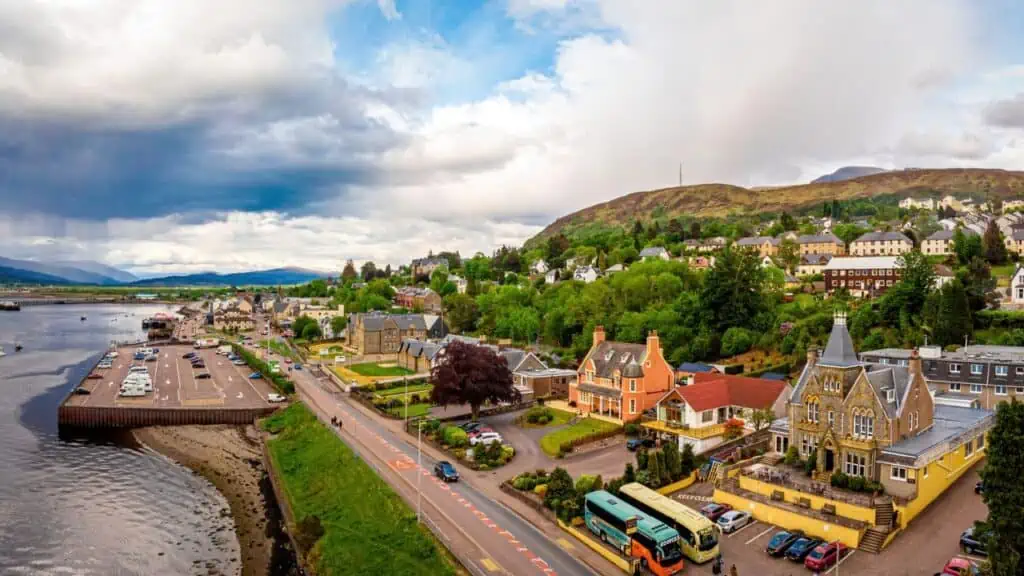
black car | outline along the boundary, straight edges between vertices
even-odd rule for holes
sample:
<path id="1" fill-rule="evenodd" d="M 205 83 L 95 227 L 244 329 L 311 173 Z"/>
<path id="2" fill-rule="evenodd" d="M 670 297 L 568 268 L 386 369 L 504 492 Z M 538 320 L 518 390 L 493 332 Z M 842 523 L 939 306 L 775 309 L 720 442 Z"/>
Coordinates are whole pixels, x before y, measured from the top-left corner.
<path id="1" fill-rule="evenodd" d="M 434 475 L 446 482 L 451 482 L 458 481 L 459 475 L 453 466 L 448 461 L 439 461 L 434 468 Z"/>
<path id="2" fill-rule="evenodd" d="M 468 433 L 472 432 L 484 424 L 480 422 L 474 421 L 472 422 L 468 422 L 458 426 Z"/>
<path id="3" fill-rule="evenodd" d="M 974 490 L 976 494 L 983 494 L 984 490 L 984 488 L 983 481 L 980 481 L 976 483 Z"/>
<path id="4" fill-rule="evenodd" d="M 74 389 L 74 394 L 81 395 L 88 395 L 91 393 L 88 389 L 81 387 L 79 387 Z"/>
<path id="5" fill-rule="evenodd" d="M 209 373 L 203 372 L 205 373 L 200 373 L 195 376 L 196 379 L 208 379 L 212 377 Z"/>
<path id="6" fill-rule="evenodd" d="M 636 451 L 641 447 L 645 447 L 650 448 L 654 446 L 654 440 L 649 438 L 641 439 L 635 438 L 627 440 L 626 446 L 629 451 Z"/>
<path id="7" fill-rule="evenodd" d="M 189 352 L 182 355 L 182 358 L 186 359 L 190 359 L 196 357 L 196 353 L 194 352 Z"/>
<path id="8" fill-rule="evenodd" d="M 973 527 L 964 531 L 961 535 L 959 542 L 960 547 L 965 554 L 981 555 L 987 557 L 987 553 L 985 540 L 987 535 L 975 535 L 975 530 Z"/>
<path id="9" fill-rule="evenodd" d="M 776 557 L 782 557 L 792 545 L 799 540 L 806 537 L 801 531 L 780 531 L 775 534 L 769 542 L 766 548 L 766 552 L 771 556 Z"/>
<path id="10" fill-rule="evenodd" d="M 192 364 L 193 369 L 204 369 L 205 367 L 205 363 L 201 362 L 197 362 Z"/>
<path id="11" fill-rule="evenodd" d="M 821 540 L 809 537 L 805 537 L 799 539 L 788 548 L 785 553 L 786 558 L 792 561 L 799 562 L 803 562 L 811 551 L 819 545 L 825 543 Z"/>

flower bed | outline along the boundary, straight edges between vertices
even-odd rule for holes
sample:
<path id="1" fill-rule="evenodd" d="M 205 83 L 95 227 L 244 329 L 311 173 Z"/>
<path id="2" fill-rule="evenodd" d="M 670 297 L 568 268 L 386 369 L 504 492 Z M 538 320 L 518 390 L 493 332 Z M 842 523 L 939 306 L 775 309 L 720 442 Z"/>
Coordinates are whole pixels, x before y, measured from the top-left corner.
<path id="1" fill-rule="evenodd" d="M 534 428 L 550 426 L 559 426 L 567 423 L 575 416 L 572 413 L 548 407 L 540 406 L 535 406 L 516 418 L 516 424 L 524 428 Z"/>
<path id="2" fill-rule="evenodd" d="M 406 432 L 416 435 L 418 426 L 422 432 L 422 439 L 472 469 L 480 471 L 491 470 L 505 465 L 515 456 L 515 449 L 510 445 L 494 442 L 485 446 L 479 445 L 471 448 L 467 433 L 456 425 L 444 423 L 436 419 L 421 419 L 410 422 Z"/>

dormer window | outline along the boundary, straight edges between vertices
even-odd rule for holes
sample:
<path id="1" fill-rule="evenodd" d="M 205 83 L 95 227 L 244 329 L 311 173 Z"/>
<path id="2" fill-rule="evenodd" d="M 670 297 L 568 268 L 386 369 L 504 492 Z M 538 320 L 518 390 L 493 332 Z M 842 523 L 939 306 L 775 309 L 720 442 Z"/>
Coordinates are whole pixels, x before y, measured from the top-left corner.
<path id="1" fill-rule="evenodd" d="M 890 403 L 894 403 L 896 399 L 895 389 L 888 389 L 886 390 L 886 394 L 887 402 Z"/>
<path id="2" fill-rule="evenodd" d="M 629 353 L 624 353 L 620 358 L 620 363 L 626 363 L 629 359 L 630 356 Z"/>
<path id="3" fill-rule="evenodd" d="M 614 350 L 610 350 L 604 355 L 604 359 L 607 363 L 613 359 L 615 353 Z"/>

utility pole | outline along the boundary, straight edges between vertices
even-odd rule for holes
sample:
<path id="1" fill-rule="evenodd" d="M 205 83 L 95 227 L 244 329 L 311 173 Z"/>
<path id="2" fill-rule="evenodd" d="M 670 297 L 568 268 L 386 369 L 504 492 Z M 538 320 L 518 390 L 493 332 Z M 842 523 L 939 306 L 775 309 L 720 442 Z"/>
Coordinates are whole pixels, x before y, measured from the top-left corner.
<path id="1" fill-rule="evenodd" d="M 422 430 L 421 421 L 416 424 L 418 428 L 417 455 L 417 519 L 418 523 L 421 522 L 421 498 L 422 494 L 421 489 L 421 479 L 423 475 L 421 468 L 421 442 Z"/>
<path id="2" fill-rule="evenodd" d="M 679 187 L 682 187 L 682 177 L 683 179 L 682 170 L 682 163 L 680 163 L 679 166 L 679 172 L 678 176 L 679 180 Z"/>

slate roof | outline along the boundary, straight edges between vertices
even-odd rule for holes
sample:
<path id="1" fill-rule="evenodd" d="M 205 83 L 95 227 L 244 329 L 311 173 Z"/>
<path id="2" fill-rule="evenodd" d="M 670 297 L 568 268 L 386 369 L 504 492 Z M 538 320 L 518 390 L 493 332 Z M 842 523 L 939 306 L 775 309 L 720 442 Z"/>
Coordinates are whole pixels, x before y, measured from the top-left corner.
<path id="1" fill-rule="evenodd" d="M 994 421 L 994 413 L 987 410 L 940 405 L 936 405 L 933 414 L 933 424 L 930 428 L 919 434 L 900 441 L 888 447 L 882 449 L 879 460 L 888 460 L 887 456 L 901 456 L 917 458 L 934 448 L 948 442 L 957 442 L 959 438 L 973 434 L 991 426 Z"/>
<path id="2" fill-rule="evenodd" d="M 683 362 L 675 369 L 680 372 L 699 373 L 710 372 L 715 369 L 709 365 L 701 363 L 695 363 Z"/>
<path id="3" fill-rule="evenodd" d="M 508 348 L 498 353 L 506 359 L 508 367 L 511 371 L 515 371 L 518 366 L 523 362 L 527 355 L 525 351 L 513 348 Z"/>
<path id="4" fill-rule="evenodd" d="M 825 265 L 832 259 L 832 255 L 828 254 L 806 254 L 801 257 L 800 265 Z"/>
<path id="5" fill-rule="evenodd" d="M 634 359 L 641 364 L 646 359 L 646 344 L 623 343 L 610 341 L 602 341 L 591 351 L 589 359 L 595 365 L 595 375 L 598 377 L 612 379 L 616 370 L 623 371 L 629 362 Z"/>
<path id="6" fill-rule="evenodd" d="M 909 368 L 900 366 L 877 366 L 873 365 L 866 368 L 866 376 L 879 401 L 883 405 L 890 420 L 895 418 L 900 414 L 903 397 L 906 390 L 911 382 Z M 887 402 L 887 392 L 890 388 L 895 390 L 895 402 L 891 403 Z"/>
<path id="7" fill-rule="evenodd" d="M 858 358 L 845 323 L 845 318 L 837 318 L 834 322 L 828 342 L 819 362 L 820 364 L 833 367 L 847 367 L 856 366 L 861 364 Z"/>
<path id="8" fill-rule="evenodd" d="M 844 243 L 837 237 L 833 234 L 829 233 L 828 234 L 812 235 L 804 235 L 798 236 L 796 240 L 798 244 L 829 243 L 840 245 Z"/>
<path id="9" fill-rule="evenodd" d="M 770 407 L 787 388 L 787 384 L 783 382 L 723 374 L 695 374 L 695 381 L 692 385 L 671 389 L 659 402 L 675 392 L 694 410 L 699 412 L 724 406 L 740 406 L 745 408 L 760 409 Z"/>
<path id="10" fill-rule="evenodd" d="M 419 314 L 412 314 L 408 315 L 399 315 L 389 316 L 396 323 L 400 330 L 421 330 L 425 331 L 427 327 L 423 315 Z"/>
<path id="11" fill-rule="evenodd" d="M 654 257 L 659 257 L 663 254 L 668 252 L 664 247 L 658 246 L 656 247 L 648 247 L 643 249 L 639 254 L 639 258 Z"/>
<path id="12" fill-rule="evenodd" d="M 897 241 L 912 244 L 911 240 L 903 234 L 899 232 L 891 231 L 885 232 L 876 231 L 866 233 L 854 240 L 854 243 L 863 242 L 888 241 Z"/>
<path id="13" fill-rule="evenodd" d="M 1012 234 L 1012 239 L 1016 241 L 1024 240 L 1024 230 L 1019 229 L 1015 229 Z"/>
<path id="14" fill-rule="evenodd" d="M 862 257 L 833 257 L 825 267 L 826 270 L 876 269 L 894 269 L 899 268 L 898 262 L 899 256 L 864 256 Z"/>
<path id="15" fill-rule="evenodd" d="M 757 237 L 750 237 L 742 238 L 736 241 L 736 245 L 741 246 L 759 246 L 768 243 L 774 246 L 779 245 L 781 241 L 779 239 L 767 236 L 759 236 Z"/>
<path id="16" fill-rule="evenodd" d="M 637 363 L 634 357 L 626 366 L 622 373 L 622 377 L 627 378 L 642 378 L 644 374 L 641 366 Z"/>

